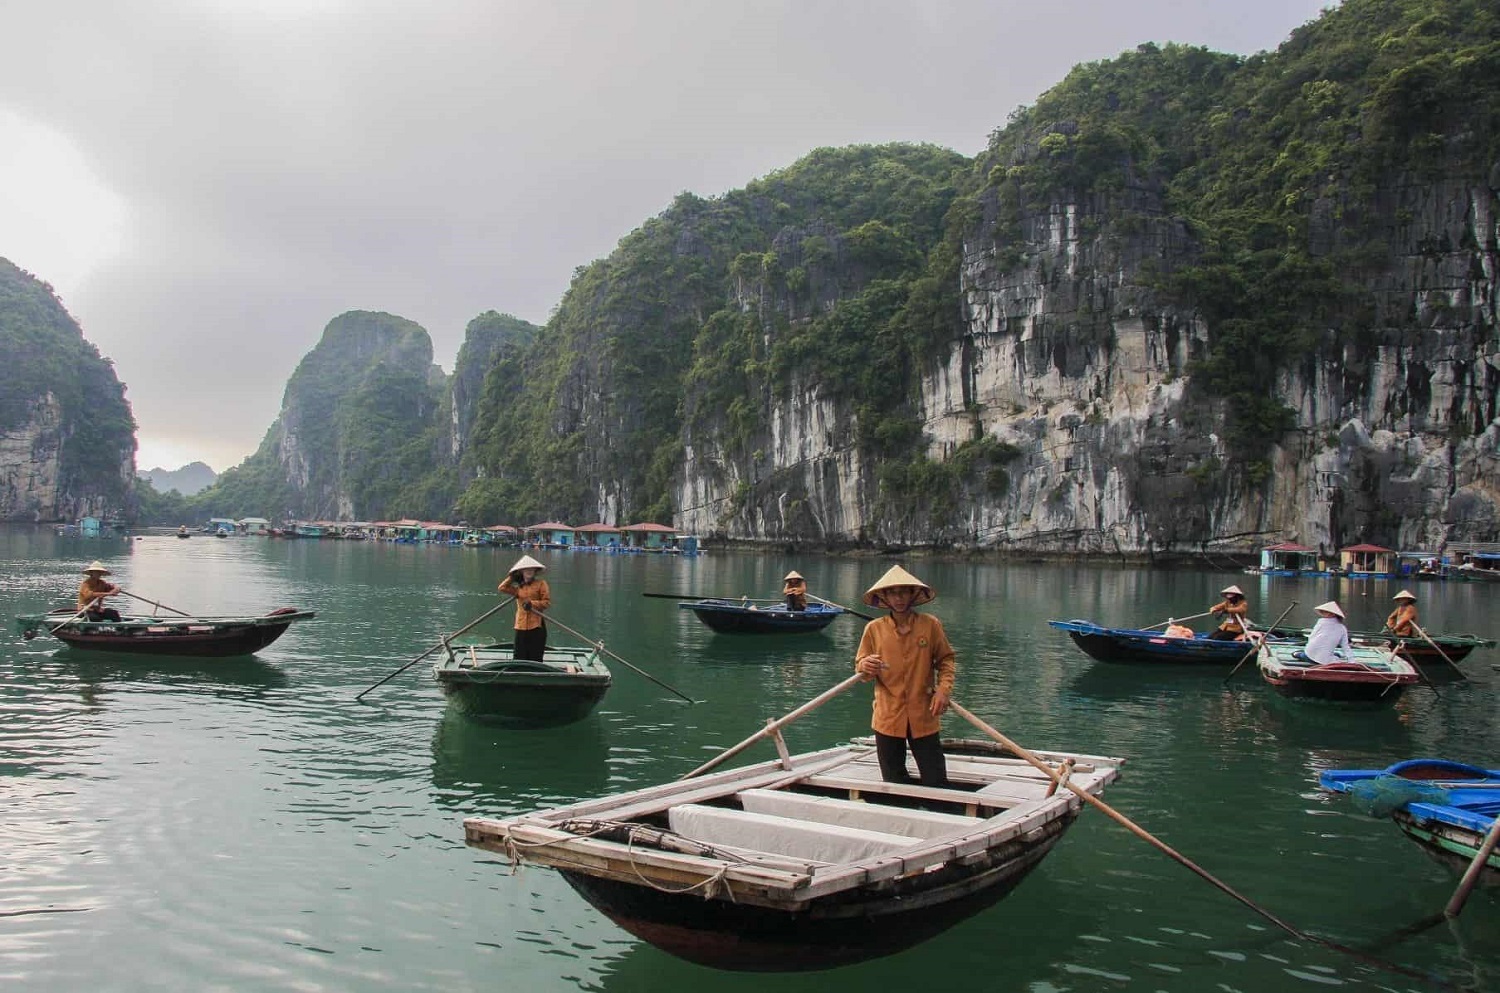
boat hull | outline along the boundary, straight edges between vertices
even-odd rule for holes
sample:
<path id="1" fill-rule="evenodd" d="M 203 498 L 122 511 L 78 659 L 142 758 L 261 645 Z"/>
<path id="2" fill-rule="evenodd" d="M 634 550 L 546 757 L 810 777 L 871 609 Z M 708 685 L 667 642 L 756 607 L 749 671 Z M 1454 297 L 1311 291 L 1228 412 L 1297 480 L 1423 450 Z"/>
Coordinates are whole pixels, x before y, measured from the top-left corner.
<path id="1" fill-rule="evenodd" d="M 680 609 L 689 610 L 715 632 L 749 634 L 817 632 L 823 629 L 845 612 L 842 608 L 832 608 L 812 603 L 804 611 L 792 611 L 782 607 L 768 607 L 748 606 L 732 601 L 705 600 L 679 604 Z"/>
<path id="2" fill-rule="evenodd" d="M 1319 775 L 1320 786 L 1340 792 L 1359 794 L 1368 783 L 1377 786 L 1371 794 L 1379 801 L 1383 792 L 1377 781 L 1384 779 L 1399 779 L 1445 791 L 1432 796 L 1421 794 L 1394 808 L 1390 815 L 1401 831 L 1436 861 L 1462 874 L 1473 863 L 1500 809 L 1500 771 L 1442 759 L 1423 758 L 1404 761 L 1382 770 L 1326 770 Z M 1484 887 L 1500 887 L 1500 848 L 1490 854 L 1477 880 Z M 1397 792 L 1396 800 L 1406 799 Z"/>
<path id="3" fill-rule="evenodd" d="M 72 622 L 59 627 L 71 615 L 36 615 L 16 619 L 24 637 L 32 637 L 38 633 L 49 633 L 72 650 L 104 653 L 180 657 L 231 657 L 251 654 L 275 642 L 291 624 L 315 616 L 313 612 L 284 608 L 266 616 L 240 618 L 175 618 L 125 617 L 119 622 Z"/>
<path id="4" fill-rule="evenodd" d="M 1265 681 L 1279 694 L 1290 699 L 1367 706 L 1387 706 L 1395 702 L 1407 686 L 1417 683 L 1420 678 L 1414 666 L 1408 661 L 1387 651 L 1357 647 L 1327 663 L 1315 663 L 1301 656 L 1298 644 L 1286 642 L 1266 642 L 1260 648 L 1257 664 Z"/>
<path id="5" fill-rule="evenodd" d="M 1044 825 L 1035 841 L 1017 842 L 987 853 L 979 864 L 944 869 L 810 903 L 804 910 L 793 912 L 689 895 L 665 893 L 649 887 L 563 870 L 562 875 L 577 892 L 626 931 L 682 959 L 718 969 L 753 972 L 796 972 L 835 968 L 897 953 L 927 940 L 995 904 L 1011 892 L 1050 851 L 1077 815 L 1076 811 Z"/>
<path id="6" fill-rule="evenodd" d="M 609 689 L 613 677 L 593 650 L 566 648 L 549 649 L 543 662 L 514 659 L 512 644 L 458 647 L 454 659 L 441 661 L 434 669 L 434 676 L 453 705 L 462 712 L 493 722 L 520 728 L 542 728 L 569 725 L 587 717 Z"/>
<path id="7" fill-rule="evenodd" d="M 1132 664 L 1195 664 L 1234 665 L 1255 650 L 1254 646 L 1245 642 L 1198 637 L 1186 638 L 1167 637 L 1161 631 L 1104 628 L 1082 620 L 1048 621 L 1049 625 L 1067 632 L 1076 645 L 1090 657 L 1102 662 Z"/>

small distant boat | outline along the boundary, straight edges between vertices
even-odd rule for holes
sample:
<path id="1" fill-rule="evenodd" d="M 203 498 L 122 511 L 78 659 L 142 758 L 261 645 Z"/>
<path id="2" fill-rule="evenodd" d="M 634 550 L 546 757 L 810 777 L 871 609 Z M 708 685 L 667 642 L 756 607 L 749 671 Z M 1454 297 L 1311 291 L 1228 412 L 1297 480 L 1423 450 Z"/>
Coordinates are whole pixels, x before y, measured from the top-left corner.
<path id="1" fill-rule="evenodd" d="M 715 631 L 725 633 L 791 633 L 820 631 L 846 612 L 845 608 L 810 602 L 804 610 L 798 611 L 789 610 L 781 600 L 752 600 L 747 598 L 739 600 L 719 599 L 705 599 L 678 604 L 681 609 L 692 611 L 701 621 Z"/>
<path id="2" fill-rule="evenodd" d="M 444 691 L 461 711 L 516 726 L 536 728 L 566 725 L 587 717 L 612 684 L 612 674 L 600 658 L 599 648 L 548 647 L 541 662 L 515 659 L 512 643 L 484 645 L 458 645 L 434 666 L 434 676 Z"/>
<path id="3" fill-rule="evenodd" d="M 1260 647 L 1257 661 L 1263 677 L 1278 693 L 1285 697 L 1343 703 L 1390 704 L 1396 700 L 1407 686 L 1417 683 L 1421 678 L 1412 663 L 1387 650 L 1354 646 L 1349 653 L 1324 664 L 1297 657 L 1303 647 L 1302 643 L 1268 641 Z"/>
<path id="4" fill-rule="evenodd" d="M 1485 837 L 1500 814 L 1500 771 L 1439 759 L 1422 758 L 1400 762 L 1382 770 L 1326 770 L 1319 775 L 1321 786 L 1338 792 L 1354 794 L 1358 798 L 1395 807 L 1389 813 L 1400 829 L 1435 859 L 1462 872 L 1473 862 Z M 1500 849 L 1492 852 L 1478 881 L 1484 886 L 1500 886 Z M 1385 812 L 1378 807 L 1373 812 Z"/>
<path id="5" fill-rule="evenodd" d="M 119 622 L 74 620 L 76 613 L 66 609 L 44 614 L 21 615 L 15 619 L 17 632 L 28 641 L 43 633 L 50 634 L 71 648 L 91 651 L 175 656 L 226 657 L 250 654 L 269 645 L 282 635 L 291 624 L 313 618 L 314 612 L 285 607 L 260 616 L 196 617 L 124 616 Z"/>
<path id="6" fill-rule="evenodd" d="M 844 745 L 502 820 L 466 819 L 467 844 L 556 869 L 579 894 L 628 932 L 682 959 L 722 969 L 773 972 L 825 969 L 884 956 L 921 943 L 1003 899 L 1052 850 L 1082 809 L 1081 799 L 994 742 L 944 739 L 950 786 L 940 789 L 882 781 L 871 738 Z M 1069 767 L 1070 783 L 1095 796 L 1117 778 L 1121 759 L 1043 751 L 1041 759 Z"/>
<path id="7" fill-rule="evenodd" d="M 1203 632 L 1189 638 L 1168 636 L 1162 630 L 1107 628 L 1082 619 L 1065 621 L 1048 621 L 1048 625 L 1068 633 L 1076 645 L 1091 657 L 1099 661 L 1115 663 L 1205 663 L 1233 665 L 1246 657 L 1255 647 L 1244 641 L 1211 639 Z"/>

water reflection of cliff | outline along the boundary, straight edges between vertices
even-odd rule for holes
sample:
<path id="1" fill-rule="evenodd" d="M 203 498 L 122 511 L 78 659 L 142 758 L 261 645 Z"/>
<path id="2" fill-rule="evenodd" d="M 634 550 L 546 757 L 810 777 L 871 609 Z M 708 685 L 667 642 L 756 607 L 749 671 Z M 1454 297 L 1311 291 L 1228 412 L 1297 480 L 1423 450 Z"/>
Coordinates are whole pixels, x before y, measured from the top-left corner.
<path id="1" fill-rule="evenodd" d="M 602 724 L 595 717 L 561 728 L 515 730 L 480 722 L 449 706 L 438 725 L 432 741 L 432 775 L 436 802 L 465 814 L 491 816 L 509 815 L 594 797 L 604 792 L 609 779 L 609 749 Z"/>

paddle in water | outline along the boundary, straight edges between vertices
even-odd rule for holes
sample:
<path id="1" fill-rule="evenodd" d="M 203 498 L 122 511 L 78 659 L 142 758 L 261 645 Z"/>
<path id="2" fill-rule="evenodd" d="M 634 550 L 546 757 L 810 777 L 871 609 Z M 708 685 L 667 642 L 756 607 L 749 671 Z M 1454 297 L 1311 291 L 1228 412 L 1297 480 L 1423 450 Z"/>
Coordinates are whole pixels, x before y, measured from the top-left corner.
<path id="1" fill-rule="evenodd" d="M 411 667 L 439 650 L 448 649 L 451 640 L 473 628 L 515 601 L 513 597 L 508 597 L 499 604 L 482 615 L 441 640 L 435 645 L 411 660 L 381 680 L 358 693 L 354 698 L 357 702 L 367 693 L 394 678 Z"/>
<path id="2" fill-rule="evenodd" d="M 643 677 L 677 695 L 687 702 L 695 704 L 699 702 L 641 669 L 605 647 L 602 641 L 596 641 L 591 639 L 559 620 L 554 613 L 549 611 L 546 616 L 548 622 L 557 624 L 562 629 L 596 648 Z"/>

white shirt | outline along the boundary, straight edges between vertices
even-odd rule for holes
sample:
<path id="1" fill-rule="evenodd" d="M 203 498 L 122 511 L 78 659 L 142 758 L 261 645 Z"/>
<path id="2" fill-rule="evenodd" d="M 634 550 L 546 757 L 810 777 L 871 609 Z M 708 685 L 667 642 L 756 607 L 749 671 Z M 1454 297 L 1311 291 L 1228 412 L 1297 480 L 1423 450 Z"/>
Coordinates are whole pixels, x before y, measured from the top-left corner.
<path id="1" fill-rule="evenodd" d="M 1335 617 L 1320 616 L 1309 636 L 1304 652 L 1312 660 L 1321 664 L 1333 661 L 1335 651 L 1341 649 L 1347 653 L 1351 647 L 1347 629 L 1343 622 Z"/>

